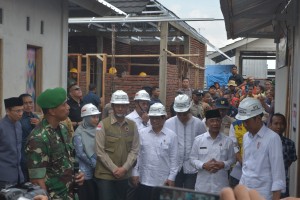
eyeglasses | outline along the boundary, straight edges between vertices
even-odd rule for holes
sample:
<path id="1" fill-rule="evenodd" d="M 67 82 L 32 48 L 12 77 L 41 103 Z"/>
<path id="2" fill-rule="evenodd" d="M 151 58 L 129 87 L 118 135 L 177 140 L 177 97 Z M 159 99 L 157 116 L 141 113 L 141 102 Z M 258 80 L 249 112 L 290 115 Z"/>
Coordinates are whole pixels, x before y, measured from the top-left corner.
<path id="1" fill-rule="evenodd" d="M 82 89 L 79 88 L 75 88 L 74 90 L 78 91 Z"/>
<path id="2" fill-rule="evenodd" d="M 10 110 L 17 113 L 23 113 L 23 109 L 20 109 L 16 110 Z"/>

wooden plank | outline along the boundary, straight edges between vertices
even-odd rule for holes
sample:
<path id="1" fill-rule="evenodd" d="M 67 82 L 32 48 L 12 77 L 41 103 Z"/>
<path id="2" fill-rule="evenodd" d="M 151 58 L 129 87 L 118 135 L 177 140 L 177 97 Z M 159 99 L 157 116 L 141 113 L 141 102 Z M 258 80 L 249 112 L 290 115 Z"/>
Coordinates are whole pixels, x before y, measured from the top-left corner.
<path id="1" fill-rule="evenodd" d="M 102 62 L 104 60 L 102 56 L 101 58 L 101 55 L 97 55 L 96 57 L 100 59 Z"/>
<path id="2" fill-rule="evenodd" d="M 164 105 L 166 105 L 167 87 L 167 56 L 167 52 L 163 50 L 166 49 L 167 49 L 168 41 L 168 22 L 161 22 L 160 28 L 161 32 L 160 37 L 160 43 L 159 70 L 159 88 L 161 92 L 160 93 L 160 99 Z"/>
<path id="3" fill-rule="evenodd" d="M 86 92 L 90 91 L 89 90 L 90 78 L 90 67 L 91 69 L 90 62 L 90 56 L 87 56 L 86 59 Z"/>
<path id="4" fill-rule="evenodd" d="M 107 56 L 106 54 L 102 54 L 103 59 L 102 72 L 102 97 L 101 97 L 103 101 L 104 102 L 101 102 L 103 106 L 104 109 L 105 104 L 106 106 L 105 97 L 105 79 L 107 68 Z"/>
<path id="5" fill-rule="evenodd" d="M 79 54 L 77 56 L 77 67 L 78 73 L 77 78 L 77 82 L 79 85 L 80 77 L 82 63 L 82 56 L 83 55 Z"/>
<path id="6" fill-rule="evenodd" d="M 129 66 L 141 66 L 154 67 L 159 67 L 159 64 L 149 64 L 135 63 L 128 63 Z"/>

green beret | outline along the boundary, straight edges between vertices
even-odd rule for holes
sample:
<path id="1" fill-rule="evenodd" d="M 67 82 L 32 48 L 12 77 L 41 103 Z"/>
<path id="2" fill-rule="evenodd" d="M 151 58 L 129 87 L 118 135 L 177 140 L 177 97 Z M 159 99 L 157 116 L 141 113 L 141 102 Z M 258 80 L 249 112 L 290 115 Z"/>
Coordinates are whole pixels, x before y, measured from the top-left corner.
<path id="1" fill-rule="evenodd" d="M 61 88 L 62 87 L 58 87 L 53 89 L 48 89 L 43 92 L 37 99 L 37 104 L 43 109 L 51 108 L 55 108 L 62 104 L 66 101 L 67 97 L 67 93 L 66 93 L 65 89 Z"/>

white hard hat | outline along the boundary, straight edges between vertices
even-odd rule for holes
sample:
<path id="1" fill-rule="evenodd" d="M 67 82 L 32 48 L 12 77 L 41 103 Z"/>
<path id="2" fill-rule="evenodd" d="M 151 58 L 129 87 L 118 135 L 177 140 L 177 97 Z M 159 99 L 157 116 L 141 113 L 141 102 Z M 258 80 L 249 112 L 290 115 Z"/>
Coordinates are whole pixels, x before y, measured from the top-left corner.
<path id="1" fill-rule="evenodd" d="M 238 109 L 238 113 L 235 118 L 239 120 L 246 120 L 250 118 L 254 117 L 261 114 L 264 110 L 259 100 L 254 98 L 248 97 L 244 99 L 240 102 Z"/>
<path id="2" fill-rule="evenodd" d="M 81 117 L 84 117 L 94 115 L 99 115 L 101 112 L 100 113 L 96 106 L 90 103 L 85 105 L 84 105 L 81 110 Z"/>
<path id="3" fill-rule="evenodd" d="M 126 93 L 122 90 L 118 90 L 116 91 L 112 94 L 111 101 L 112 104 L 129 104 L 129 99 L 127 93 Z"/>
<path id="4" fill-rule="evenodd" d="M 175 112 L 185 112 L 189 110 L 191 106 L 191 102 L 189 97 L 185 94 L 181 94 L 179 95 L 175 98 L 174 105 L 173 107 Z"/>
<path id="5" fill-rule="evenodd" d="M 165 115 L 165 116 L 167 115 L 164 105 L 160 103 L 153 103 L 155 104 L 151 105 L 149 111 L 148 116 L 161 116 Z"/>
<path id="6" fill-rule="evenodd" d="M 135 95 L 134 100 L 141 100 L 150 101 L 150 97 L 148 93 L 144 90 L 142 90 L 138 91 Z"/>

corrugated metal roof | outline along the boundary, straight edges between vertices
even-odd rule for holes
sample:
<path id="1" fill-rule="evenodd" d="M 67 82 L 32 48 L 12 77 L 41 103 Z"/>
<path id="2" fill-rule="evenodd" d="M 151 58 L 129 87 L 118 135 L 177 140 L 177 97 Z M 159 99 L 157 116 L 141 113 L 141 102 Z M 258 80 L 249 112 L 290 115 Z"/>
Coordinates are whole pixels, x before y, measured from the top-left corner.
<path id="1" fill-rule="evenodd" d="M 146 5 L 151 1 L 149 0 L 105 0 L 109 3 L 113 5 L 126 13 L 130 14 L 135 13 L 140 13 L 146 9 Z"/>
<path id="2" fill-rule="evenodd" d="M 240 37 L 265 38 L 275 38 L 275 32 L 272 23 L 279 18 L 282 17 L 281 13 L 285 8 L 287 4 L 287 0 L 231 0 L 223 1 L 225 0 L 220 0 L 221 8 L 225 21 L 228 39 L 232 38 L 233 39 Z"/>

